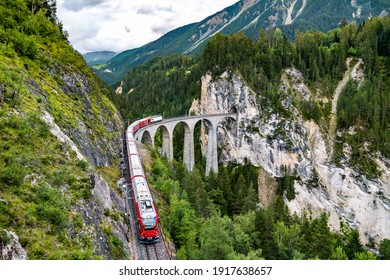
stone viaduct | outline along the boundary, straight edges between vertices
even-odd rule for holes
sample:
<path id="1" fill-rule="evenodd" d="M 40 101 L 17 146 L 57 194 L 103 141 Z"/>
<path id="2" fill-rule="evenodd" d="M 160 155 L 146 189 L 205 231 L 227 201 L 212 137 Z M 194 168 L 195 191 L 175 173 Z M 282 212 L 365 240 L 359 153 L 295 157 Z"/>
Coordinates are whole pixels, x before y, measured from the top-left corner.
<path id="1" fill-rule="evenodd" d="M 179 123 L 183 124 L 185 132 L 184 143 L 183 160 L 188 170 L 192 171 L 195 163 L 194 152 L 194 130 L 195 126 L 199 121 L 203 120 L 206 124 L 208 131 L 208 141 L 206 159 L 206 176 L 212 170 L 217 173 L 218 169 L 217 140 L 217 127 L 220 122 L 228 118 L 236 120 L 236 113 L 230 113 L 226 114 L 202 115 L 180 117 L 168 119 L 165 119 L 159 122 L 151 124 L 138 130 L 134 138 L 140 142 L 143 138 L 146 144 L 152 145 L 152 147 L 155 147 L 154 139 L 157 131 L 161 128 L 162 136 L 162 151 L 167 157 L 170 162 L 173 158 L 173 133 L 175 128 Z"/>

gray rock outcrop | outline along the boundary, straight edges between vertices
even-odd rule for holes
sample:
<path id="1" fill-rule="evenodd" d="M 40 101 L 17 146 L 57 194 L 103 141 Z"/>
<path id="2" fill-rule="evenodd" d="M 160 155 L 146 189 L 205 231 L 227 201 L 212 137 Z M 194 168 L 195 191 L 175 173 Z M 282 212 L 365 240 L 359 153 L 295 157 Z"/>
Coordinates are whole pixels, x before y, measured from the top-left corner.
<path id="1" fill-rule="evenodd" d="M 222 163 L 233 162 L 242 163 L 246 157 L 256 166 L 262 167 L 266 172 L 275 177 L 282 176 L 281 170 L 284 165 L 295 175 L 300 178 L 294 184 L 296 194 L 295 199 L 289 201 L 284 198 L 291 212 L 301 213 L 307 209 L 315 215 L 323 211 L 330 213 L 330 225 L 334 230 L 338 230 L 340 226 L 340 220 L 359 230 L 363 242 L 367 243 L 369 239 L 377 241 L 390 237 L 390 161 L 378 155 L 374 159 L 382 174 L 380 178 L 370 179 L 344 161 L 339 167 L 334 164 L 329 153 L 329 137 L 326 132 L 313 121 L 304 121 L 299 109 L 293 106 L 292 100 L 311 100 L 313 95 L 305 84 L 302 74 L 296 69 L 286 69 L 283 74 L 280 86 L 280 101 L 282 106 L 291 113 L 286 117 L 265 106 L 261 106 L 262 96 L 249 88 L 241 76 L 235 73 L 225 73 L 216 79 L 207 74 L 202 80 L 202 92 L 200 101 L 194 101 L 190 111 L 201 114 L 225 113 L 235 110 L 238 115 L 237 124 L 230 128 L 225 124 L 219 128 L 219 146 L 223 148 L 221 159 Z M 352 71 L 352 78 L 357 79 L 359 75 L 356 71 Z M 345 145 L 345 155 L 348 156 L 348 149 L 352 148 Z"/>
<path id="2" fill-rule="evenodd" d="M 23 247 L 22 246 L 19 241 L 19 237 L 13 232 L 0 229 L 0 260 L 27 260 L 27 254 Z"/>

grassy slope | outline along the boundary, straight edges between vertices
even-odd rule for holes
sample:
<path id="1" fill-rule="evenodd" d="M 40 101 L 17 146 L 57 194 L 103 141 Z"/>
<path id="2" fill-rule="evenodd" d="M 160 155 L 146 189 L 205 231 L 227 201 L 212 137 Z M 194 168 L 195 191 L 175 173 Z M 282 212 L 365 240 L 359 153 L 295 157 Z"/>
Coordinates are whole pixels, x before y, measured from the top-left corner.
<path id="1" fill-rule="evenodd" d="M 54 24 L 44 13 L 44 9 L 34 14 L 29 11 L 25 1 L 5 2 L 0 5 L 1 12 L 4 16 L 0 21 L 0 216 L 0 228 L 16 232 L 30 259 L 54 259 L 107 258 L 112 256 L 93 254 L 94 250 L 93 232 L 86 230 L 82 215 L 72 210 L 73 206 L 84 202 L 89 203 L 91 199 L 91 182 L 89 177 L 94 167 L 89 162 L 78 159 L 73 151 L 66 145 L 60 142 L 51 134 L 48 125 L 41 119 L 42 111 L 47 111 L 53 116 L 56 123 L 64 130 L 77 129 L 81 121 L 85 124 L 92 139 L 97 143 L 107 142 L 109 146 L 114 140 L 119 131 L 108 131 L 106 119 L 110 119 L 119 128 L 121 121 L 116 109 L 105 95 L 109 91 L 90 71 L 81 56 L 69 46 L 58 25 Z M 70 84 L 74 84 L 81 89 L 76 91 Z M 86 98 L 91 103 L 90 108 L 86 104 Z M 120 253 L 114 257 L 121 257 Z M 104 231 L 109 232 L 106 226 Z"/>

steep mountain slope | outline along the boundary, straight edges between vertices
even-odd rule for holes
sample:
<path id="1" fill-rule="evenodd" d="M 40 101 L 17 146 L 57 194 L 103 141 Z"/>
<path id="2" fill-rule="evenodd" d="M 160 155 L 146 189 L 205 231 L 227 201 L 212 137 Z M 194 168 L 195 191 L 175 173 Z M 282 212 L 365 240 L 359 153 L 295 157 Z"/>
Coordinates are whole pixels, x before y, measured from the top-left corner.
<path id="1" fill-rule="evenodd" d="M 332 0 L 328 1 L 296 0 L 242 0 L 200 22 L 191 24 L 171 31 L 157 40 L 139 48 L 123 52 L 96 69 L 100 77 L 110 85 L 118 82 L 129 69 L 146 61 L 153 57 L 169 55 L 174 53 L 191 54 L 199 54 L 207 41 L 218 33 L 230 34 L 242 31 L 252 39 L 258 38 L 260 29 L 268 29 L 272 27 L 280 27 L 289 38 L 293 37 L 296 30 L 303 31 L 309 29 L 323 31 L 327 31 L 336 27 L 343 21 L 348 22 L 356 21 L 360 22 L 369 17 L 390 14 L 390 1 L 344 1 Z"/>
<path id="2" fill-rule="evenodd" d="M 231 162 L 243 163 L 247 159 L 253 164 L 262 168 L 274 177 L 282 177 L 292 173 L 296 179 L 293 185 L 293 195 L 286 190 L 282 194 L 291 212 L 301 215 L 307 211 L 316 216 L 325 211 L 329 216 L 329 223 L 334 231 L 340 231 L 342 223 L 359 230 L 361 239 L 364 244 L 378 244 L 384 239 L 390 239 L 390 167 L 389 160 L 381 155 L 372 155 L 372 159 L 377 162 L 381 175 L 375 178 L 368 178 L 366 174 L 352 165 L 347 159 L 337 166 L 333 163 L 332 156 L 327 150 L 328 142 L 328 136 L 318 124 L 311 120 L 305 121 L 299 109 L 285 99 L 281 100 L 291 110 L 295 112 L 294 116 L 284 117 L 275 112 L 258 104 L 257 93 L 253 91 L 239 75 L 225 73 L 217 79 L 206 75 L 203 80 L 201 100 L 192 107 L 191 111 L 209 114 L 226 113 L 235 108 L 238 113 L 238 124 L 229 129 L 225 127 L 219 130 L 220 147 L 223 147 L 222 154 L 222 161 L 226 163 Z M 308 98 L 313 99 L 315 95 L 304 82 L 303 76 L 297 69 L 286 69 L 284 78 L 280 82 L 280 87 L 284 94 L 309 94 Z M 284 168 L 290 172 L 284 173 Z"/>
<path id="3" fill-rule="evenodd" d="M 1 248 L 21 248 L 13 244 L 18 238 L 29 259 L 64 259 L 123 258 L 127 257 L 126 224 L 120 213 L 124 207 L 116 182 L 119 178 L 117 166 L 120 143 L 120 132 L 123 128 L 121 117 L 114 106 L 105 95 L 110 91 L 90 70 L 81 56 L 70 47 L 55 16 L 55 1 L 43 1 L 7 0 L 0 3 L 0 92 L 0 238 Z M 13 257 L 13 251 L 0 252 L 1 257 Z"/>
<path id="4" fill-rule="evenodd" d="M 212 42 L 206 49 L 210 54 L 206 57 L 215 73 L 227 63 L 227 68 L 241 70 L 233 73 L 226 72 L 217 77 L 207 76 L 203 79 L 202 94 L 199 103 L 194 102 L 194 112 L 225 113 L 235 109 L 238 114 L 238 125 L 232 129 L 224 129 L 219 132 L 225 140 L 220 143 L 224 148 L 222 155 L 225 161 L 237 161 L 241 163 L 248 157 L 252 163 L 277 177 L 292 175 L 296 178 L 293 191 L 285 189 L 282 196 L 292 212 L 302 213 L 308 209 L 312 213 L 329 212 L 332 229 L 339 231 L 343 223 L 359 230 L 361 239 L 367 244 L 378 244 L 381 240 L 390 238 L 390 163 L 389 136 L 390 104 L 389 99 L 390 25 L 389 16 L 381 19 L 371 19 L 362 26 L 350 25 L 336 30 L 340 42 L 327 42 L 337 50 L 332 59 L 340 61 L 331 65 L 322 51 L 330 51 L 323 44 L 327 39 L 318 33 L 308 33 L 295 39 L 295 50 L 298 56 L 289 67 L 280 62 L 281 74 L 262 75 L 263 70 L 276 71 L 278 60 L 287 61 L 286 53 L 277 50 L 290 49 L 286 46 L 278 47 L 278 43 L 273 45 L 266 64 L 260 60 L 256 63 L 256 57 L 261 57 L 261 38 L 256 50 L 247 51 L 246 60 L 234 58 L 234 51 L 239 58 L 246 44 L 237 45 L 235 50 L 223 49 L 222 43 Z M 233 35 L 230 40 L 224 41 L 234 45 Z M 268 37 L 268 43 L 278 38 Z M 214 61 L 210 60 L 212 54 L 217 56 Z M 336 34 L 332 30 L 329 39 Z M 282 55 L 273 58 L 272 53 Z M 214 41 L 225 39 L 217 37 Z"/>

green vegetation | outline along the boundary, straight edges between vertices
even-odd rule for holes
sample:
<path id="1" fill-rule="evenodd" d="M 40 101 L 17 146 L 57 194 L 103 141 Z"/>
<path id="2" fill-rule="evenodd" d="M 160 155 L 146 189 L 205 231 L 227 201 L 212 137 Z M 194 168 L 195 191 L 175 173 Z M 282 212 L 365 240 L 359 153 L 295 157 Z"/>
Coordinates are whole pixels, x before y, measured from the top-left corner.
<path id="1" fill-rule="evenodd" d="M 359 24 L 366 19 L 376 16 L 387 10 L 389 5 L 388 0 L 358 1 L 354 3 L 362 7 L 359 11 L 360 15 L 355 17 L 357 10 L 352 1 L 326 0 L 306 1 L 304 9 L 300 11 L 303 6 L 303 0 L 296 1 L 290 17 L 295 20 L 290 24 L 285 24 L 287 12 L 283 6 L 289 6 L 293 1 L 286 2 L 270 0 L 261 0 L 245 5 L 240 1 L 217 14 L 214 18 L 209 17 L 200 22 L 194 23 L 172 30 L 160 38 L 141 47 L 122 52 L 108 62 L 100 68 L 95 68 L 100 77 L 111 86 L 116 82 L 121 81 L 126 73 L 131 69 L 157 56 L 168 56 L 174 54 L 180 54 L 197 55 L 202 53 L 207 42 L 215 37 L 213 32 L 220 32 L 227 35 L 242 31 L 252 40 L 258 39 L 260 29 L 268 30 L 273 27 L 279 27 L 289 40 L 293 40 L 297 32 L 313 31 L 326 32 L 348 22 L 355 22 Z M 295 18 L 299 12 L 299 17 Z"/>
<path id="2" fill-rule="evenodd" d="M 73 253 L 82 249 L 89 250 L 88 246 L 80 245 L 78 238 L 72 239 L 66 237 L 71 223 L 70 206 L 81 198 L 90 193 L 90 182 L 84 171 L 78 166 L 79 162 L 73 153 L 68 160 L 66 156 L 67 149 L 62 145 L 51 135 L 47 126 L 39 117 L 37 113 L 26 114 L 24 118 L 9 111 L 3 106 L 0 110 L 1 127 L 0 146 L 0 180 L 1 198 L 8 202 L 0 204 L 0 228 L 14 231 L 19 235 L 21 244 L 27 250 L 29 259 L 73 258 Z M 60 190 L 64 188 L 69 189 L 65 194 Z"/>
<path id="3" fill-rule="evenodd" d="M 278 194 L 268 207 L 258 207 L 257 190 L 254 186 L 257 182 L 258 170 L 247 162 L 241 166 L 230 165 L 226 167 L 220 166 L 220 172 L 216 175 L 212 173 L 205 179 L 196 168 L 193 172 L 187 172 L 183 166 L 175 161 L 171 164 L 159 156 L 156 151 L 152 151 L 153 163 L 150 181 L 152 186 L 159 194 L 158 205 L 160 209 L 160 218 L 167 237 L 175 243 L 179 259 L 283 259 L 376 259 L 376 256 L 364 249 L 359 237 L 358 231 L 350 228 L 343 224 L 340 233 L 332 233 L 328 225 L 328 216 L 324 213 L 317 217 L 311 217 L 308 213 L 300 216 L 290 214 L 280 194 Z M 387 257 L 387 241 L 383 241 L 381 245 L 383 258 Z M 288 176 L 281 184 L 290 185 Z"/>
<path id="4" fill-rule="evenodd" d="M 321 100 L 331 98 L 337 83 L 346 69 L 346 57 L 364 60 L 365 81 L 360 84 L 351 81 L 341 94 L 338 106 L 338 129 L 343 132 L 354 126 L 356 134 L 343 133 L 339 140 L 354 147 L 350 163 L 372 177 L 378 176 L 377 166 L 369 157 L 378 150 L 387 158 L 390 152 L 389 126 L 390 114 L 389 90 L 390 22 L 389 17 L 369 20 L 359 25 L 344 25 L 325 34 L 317 32 L 295 33 L 295 42 L 290 42 L 277 28 L 261 32 L 254 42 L 241 33 L 228 36 L 219 34 L 207 44 L 203 56 L 192 58 L 177 55 L 166 58 L 155 58 L 146 64 L 133 69 L 124 79 L 123 94 L 115 94 L 96 78 L 80 56 L 68 45 L 66 32 L 56 18 L 56 2 L 51 0 L 3 0 L 0 4 L 0 240 L 4 245 L 10 242 L 4 230 L 16 232 L 30 259 L 98 259 L 107 257 L 95 253 L 96 241 L 91 230 L 101 232 L 108 238 L 110 258 L 127 258 L 121 239 L 113 234 L 110 222 L 124 218 L 115 210 L 104 209 L 100 226 L 86 225 L 85 217 L 76 209 L 89 206 L 91 201 L 91 170 L 95 164 L 78 158 L 75 152 L 52 135 L 50 128 L 41 117 L 46 110 L 64 131 L 76 134 L 81 125 L 90 145 L 105 153 L 115 138 L 115 130 L 120 122 L 115 108 L 106 96 L 111 96 L 126 119 L 131 121 L 143 116 L 161 113 L 165 116 L 185 115 L 194 97 L 199 98 L 201 74 L 210 71 L 216 76 L 227 70 L 240 73 L 256 92 L 260 106 L 287 118 L 292 114 L 279 103 L 285 93 L 278 91 L 284 68 L 295 67 L 299 69 L 313 93 L 310 100 L 294 100 L 294 105 L 301 110 L 304 119 L 311 119 L 325 128 L 329 117 L 329 105 Z M 288 199 L 294 199 L 294 176 L 286 171 L 284 177 L 277 180 L 276 198 L 266 207 L 258 207 L 258 170 L 247 162 L 242 166 L 231 165 L 220 168 L 220 172 L 204 178 L 200 159 L 194 172 L 187 172 L 182 164 L 175 160 L 172 165 L 154 153 L 151 183 L 162 196 L 160 202 L 162 222 L 168 236 L 176 245 L 180 259 L 373 259 L 373 255 L 364 250 L 357 231 L 344 227 L 341 233 L 332 233 L 328 227 L 328 216 L 324 214 L 314 218 L 308 214 L 301 217 L 290 214 L 281 196 L 286 194 Z M 114 185 L 119 175 L 114 158 L 112 165 L 97 168 L 110 184 Z M 388 239 L 380 243 L 380 258 L 389 259 Z M 340 162 L 342 145 L 337 144 L 335 161 Z M 175 147 L 175 159 L 180 159 L 181 147 Z"/>
<path id="5" fill-rule="evenodd" d="M 289 170 L 287 170 L 287 167 L 283 166 L 282 171 L 283 177 L 280 177 L 276 178 L 278 184 L 277 187 L 277 195 L 283 196 L 285 193 L 287 198 L 289 200 L 291 200 L 295 198 L 295 196 L 294 181 L 298 179 L 297 177 L 293 176 Z"/>
<path id="6" fill-rule="evenodd" d="M 388 260 L 390 260 L 390 241 L 389 239 L 385 239 L 381 242 L 379 250 L 381 259 Z"/>
<path id="7" fill-rule="evenodd" d="M 261 31 L 258 39 L 252 42 L 242 33 L 227 35 L 218 34 L 207 44 L 201 57 L 189 59 L 184 57 L 155 58 L 145 65 L 132 69 L 124 81 L 124 93 L 113 97 L 125 116 L 131 120 L 147 115 L 162 113 L 166 116 L 182 115 L 183 111 L 194 98 L 200 98 L 199 73 L 212 72 L 214 78 L 226 71 L 240 73 L 257 94 L 257 99 L 261 107 L 284 118 L 294 117 L 280 102 L 287 94 L 292 96 L 293 105 L 300 110 L 304 120 L 314 120 L 323 130 L 328 130 L 332 99 L 336 87 L 347 69 L 346 58 L 351 58 L 351 66 L 361 58 L 364 64 L 365 79 L 359 84 L 351 80 L 340 96 L 338 107 L 337 127 L 343 134 L 337 139 L 335 160 L 338 164 L 342 156 L 339 142 L 350 144 L 354 148 L 349 164 L 371 177 L 379 176 L 375 162 L 370 158 L 373 152 L 379 151 L 388 158 L 390 107 L 388 95 L 390 53 L 388 49 L 389 44 L 390 18 L 371 19 L 361 24 L 344 25 L 327 33 L 314 32 L 296 33 L 294 42 L 290 41 L 278 30 Z M 294 180 L 300 179 L 284 169 L 284 177 L 277 179 L 276 196 L 268 207 L 259 207 L 257 197 L 258 184 L 257 179 L 258 171 L 247 162 L 244 166 L 221 166 L 218 175 L 212 173 L 207 178 L 203 177 L 202 160 L 198 158 L 194 172 L 187 172 L 181 162 L 180 148 L 176 148 L 174 158 L 172 165 L 154 153 L 151 183 L 164 199 L 159 200 L 161 220 L 168 236 L 178 248 L 177 254 L 180 259 L 371 259 L 378 258 L 364 249 L 357 230 L 342 225 L 342 232 L 332 233 L 328 226 L 328 217 L 325 213 L 314 218 L 308 213 L 301 216 L 291 215 L 281 197 L 286 195 L 287 199 L 295 199 Z M 303 75 L 304 81 L 312 92 L 308 101 L 290 92 L 279 91 L 283 70 L 295 66 Z M 314 173 L 309 187 L 319 187 L 318 174 Z M 382 257 L 387 256 L 387 241 L 381 241 Z M 185 75 L 190 67 L 198 74 L 190 79 Z M 184 100 L 179 89 L 189 89 Z M 348 133 L 349 127 L 355 127 L 357 134 Z M 280 127 L 277 132 L 284 133 Z M 369 137 L 363 137 L 369 131 Z"/>
<path id="8" fill-rule="evenodd" d="M 126 259 L 128 258 L 128 254 L 124 249 L 123 242 L 118 237 L 113 234 L 111 228 L 106 222 L 107 221 L 103 221 L 102 225 L 103 231 L 107 234 L 109 242 L 110 251 L 114 259 Z"/>
<path id="9" fill-rule="evenodd" d="M 1 229 L 0 230 L 0 246 L 7 246 L 10 242 L 11 241 L 9 236 L 5 230 Z"/>
<path id="10" fill-rule="evenodd" d="M 200 91 L 200 83 L 201 69 L 197 63 L 197 59 L 190 58 L 183 56 L 176 55 L 168 58 L 155 58 L 143 65 L 131 70 L 123 79 L 123 95 L 112 95 L 111 98 L 118 107 L 124 119 L 131 121 L 153 114 L 163 114 L 165 117 L 183 115 L 187 114 L 192 102 L 193 97 L 197 96 Z"/>
<path id="11" fill-rule="evenodd" d="M 91 184 L 90 176 L 95 163 L 85 160 L 80 160 L 67 144 L 60 142 L 50 131 L 51 129 L 43 119 L 46 111 L 53 117 L 56 124 L 69 135 L 79 129 L 80 123 L 85 124 L 85 130 L 91 142 L 86 144 L 99 147 L 107 154 L 107 144 L 113 143 L 118 133 L 108 131 L 108 125 L 120 127 L 120 120 L 116 113 L 116 109 L 106 96 L 110 90 L 103 83 L 97 79 L 79 54 L 75 52 L 67 42 L 67 35 L 56 17 L 56 2 L 51 0 L 5 0 L 0 3 L 0 191 L 0 231 L 3 240 L 3 229 L 15 232 L 28 255 L 28 259 L 96 259 L 107 258 L 111 256 L 95 254 L 96 244 L 93 234 L 94 229 L 84 221 L 85 215 L 76 212 L 79 206 L 91 204 Z M 126 257 L 117 247 L 121 245 L 111 234 L 110 239 L 114 245 L 112 252 L 114 258 Z M 117 172 L 106 172 L 110 182 L 115 181 L 119 176 Z M 74 137 L 74 141 L 84 141 Z"/>
<path id="12" fill-rule="evenodd" d="M 360 24 L 343 24 L 338 28 L 327 33 L 315 32 L 296 32 L 292 43 L 279 29 L 261 30 L 258 39 L 252 41 L 243 33 L 228 35 L 218 34 L 207 43 L 201 57 L 189 58 L 178 56 L 166 58 L 156 58 L 141 66 L 132 69 L 124 80 L 124 94 L 111 96 L 126 119 L 133 120 L 146 115 L 163 114 L 167 117 L 185 114 L 194 98 L 199 99 L 201 74 L 211 71 L 214 79 L 227 70 L 240 73 L 256 93 L 260 111 L 276 113 L 283 118 L 293 118 L 292 112 L 282 107 L 281 100 L 286 100 L 286 95 L 291 95 L 292 105 L 300 110 L 303 119 L 315 121 L 324 131 L 328 131 L 331 108 L 331 102 L 336 86 L 343 76 L 347 68 L 346 64 L 347 58 L 351 58 L 351 66 L 361 58 L 363 63 L 365 78 L 359 85 L 352 80 L 341 94 L 337 108 L 337 129 L 345 133 L 336 140 L 334 160 L 338 164 L 343 157 L 342 152 L 343 143 L 354 147 L 352 157 L 349 164 L 357 168 L 369 177 L 379 176 L 376 165 L 371 159 L 373 153 L 378 151 L 385 157 L 390 157 L 390 101 L 388 93 L 390 88 L 390 52 L 389 48 L 390 32 L 390 17 L 370 19 Z M 304 83 L 308 85 L 312 92 L 308 101 L 290 91 L 286 93 L 279 89 L 284 68 L 296 67 L 303 75 Z M 349 127 L 356 127 L 358 133 L 350 135 L 346 132 Z"/>
<path id="13" fill-rule="evenodd" d="M 388 93 L 390 86 L 389 72 L 390 58 L 389 42 L 390 38 L 390 17 L 371 19 L 358 26 L 354 24 L 343 26 L 326 34 L 317 32 L 296 33 L 294 43 L 289 42 L 278 29 L 269 32 L 261 31 L 259 39 L 253 42 L 246 38 L 244 34 L 236 34 L 229 36 L 219 35 L 213 40 L 208 43 L 203 54 L 203 61 L 206 69 L 211 69 L 215 75 L 219 75 L 226 69 L 239 70 L 253 89 L 259 93 L 264 107 L 271 108 L 275 111 L 283 113 L 280 107 L 280 93 L 275 89 L 280 80 L 280 74 L 282 69 L 294 66 L 300 70 L 309 86 L 313 88 L 312 92 L 320 93 L 320 96 L 312 96 L 313 100 L 305 101 L 298 101 L 298 106 L 301 110 L 304 119 L 312 119 L 319 124 L 326 127 L 329 106 L 319 101 L 323 98 L 328 98 L 332 97 L 335 87 L 346 69 L 346 57 L 362 58 L 364 63 L 365 80 L 358 85 L 352 80 L 346 87 L 340 97 L 338 105 L 338 129 L 343 130 L 353 126 L 357 127 L 358 132 L 353 137 L 345 136 L 342 140 L 354 147 L 360 147 L 354 150 L 350 164 L 358 168 L 370 177 L 378 176 L 375 163 L 370 159 L 372 153 L 379 151 L 386 157 L 390 157 L 390 129 L 389 125 L 390 115 L 390 101 Z M 339 152 L 335 158 L 337 163 L 340 159 L 340 147 L 336 148 Z"/>

